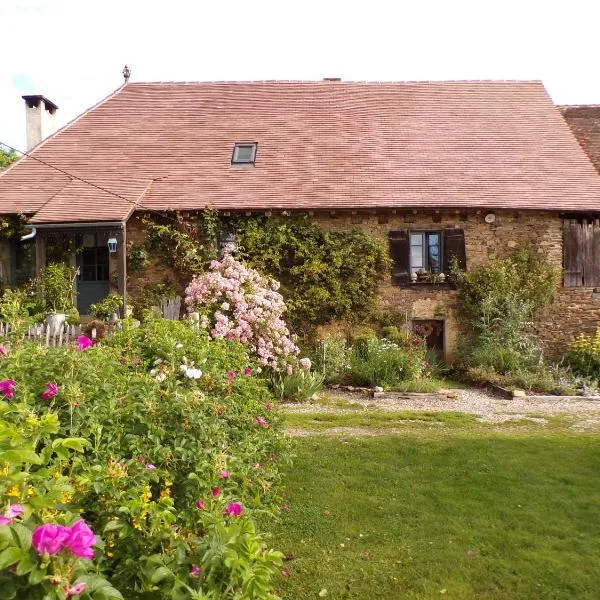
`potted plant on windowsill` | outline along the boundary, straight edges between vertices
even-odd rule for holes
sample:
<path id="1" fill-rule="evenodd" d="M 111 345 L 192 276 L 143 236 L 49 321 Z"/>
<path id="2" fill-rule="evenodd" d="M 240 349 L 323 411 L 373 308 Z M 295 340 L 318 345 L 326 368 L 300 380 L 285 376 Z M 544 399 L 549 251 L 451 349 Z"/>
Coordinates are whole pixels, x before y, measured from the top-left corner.
<path id="1" fill-rule="evenodd" d="M 427 283 L 432 284 L 442 284 L 446 282 L 446 276 L 443 272 L 437 273 L 429 272 L 421 269 L 411 274 L 411 282 L 414 284 L 423 284 Z"/>

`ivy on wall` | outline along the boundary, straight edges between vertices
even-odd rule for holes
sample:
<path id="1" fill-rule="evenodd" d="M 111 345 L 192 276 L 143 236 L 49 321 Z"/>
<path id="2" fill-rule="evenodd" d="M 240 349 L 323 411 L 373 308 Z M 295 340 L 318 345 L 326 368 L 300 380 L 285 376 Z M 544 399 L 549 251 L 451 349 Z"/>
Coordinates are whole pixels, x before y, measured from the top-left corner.
<path id="1" fill-rule="evenodd" d="M 335 320 L 358 321 L 371 316 L 375 306 L 379 283 L 390 273 L 390 262 L 386 243 L 368 235 L 359 229 L 344 232 L 323 230 L 316 225 L 306 216 L 282 216 L 278 217 L 238 217 L 234 222 L 240 258 L 250 266 L 279 281 L 288 309 L 286 318 L 297 332 L 305 332 L 311 328 Z"/>
<path id="2" fill-rule="evenodd" d="M 235 230 L 239 258 L 249 266 L 281 283 L 281 290 L 288 308 L 285 318 L 298 333 L 308 332 L 311 328 L 335 320 L 358 321 L 373 315 L 379 283 L 390 273 L 390 261 L 386 243 L 370 236 L 358 229 L 344 232 L 329 232 L 315 225 L 308 216 L 290 216 L 272 217 L 260 216 L 225 219 L 212 210 L 207 210 L 194 220 L 183 221 L 180 217 L 165 219 L 161 222 L 146 216 L 142 220 L 146 233 L 146 240 L 128 250 L 128 267 L 133 273 L 152 268 L 151 257 L 160 256 L 174 271 L 181 284 L 186 284 L 192 276 L 205 271 L 210 262 L 218 256 L 218 240 L 226 232 Z"/>
<path id="3" fill-rule="evenodd" d="M 20 213 L 19 214 L 7 216 L 0 218 L 0 239 L 7 240 L 17 240 L 30 231 L 26 227 L 26 225 L 28 220 L 26 216 Z"/>

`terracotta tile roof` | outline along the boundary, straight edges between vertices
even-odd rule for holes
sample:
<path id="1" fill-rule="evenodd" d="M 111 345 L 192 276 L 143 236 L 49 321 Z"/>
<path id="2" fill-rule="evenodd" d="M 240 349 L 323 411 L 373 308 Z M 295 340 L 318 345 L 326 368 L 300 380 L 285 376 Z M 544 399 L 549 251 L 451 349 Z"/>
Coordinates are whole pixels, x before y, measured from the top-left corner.
<path id="1" fill-rule="evenodd" d="M 572 105 L 570 106 L 559 106 L 563 116 L 584 150 L 598 171 L 600 171 L 600 105 Z"/>
<path id="2" fill-rule="evenodd" d="M 600 179 L 540 82 L 467 82 L 359 83 L 326 81 L 318 82 L 129 83 L 37 147 L 32 155 L 128 199 L 124 200 L 78 182 L 30 158 L 22 159 L 0 177 L 0 212 L 36 212 L 34 222 L 109 220 L 126 219 L 137 202 L 154 209 L 198 209 L 208 206 L 223 209 L 325 209 L 391 207 L 466 207 L 567 210 L 578 211 L 600 209 Z M 255 167 L 230 165 L 234 142 L 259 142 Z"/>

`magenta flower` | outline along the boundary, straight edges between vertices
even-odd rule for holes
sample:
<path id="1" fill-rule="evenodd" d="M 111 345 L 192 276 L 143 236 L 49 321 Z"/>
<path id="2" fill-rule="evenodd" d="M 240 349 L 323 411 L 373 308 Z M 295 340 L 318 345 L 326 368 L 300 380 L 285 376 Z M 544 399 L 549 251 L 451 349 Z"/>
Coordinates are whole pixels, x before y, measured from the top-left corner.
<path id="1" fill-rule="evenodd" d="M 266 422 L 264 418 L 259 416 L 259 417 L 256 418 L 256 423 L 261 426 L 264 427 L 268 427 L 268 423 Z"/>
<path id="2" fill-rule="evenodd" d="M 157 468 L 154 464 L 150 463 L 148 463 L 145 465 L 145 469 L 148 470 L 156 470 Z"/>
<path id="3" fill-rule="evenodd" d="M 273 408 L 273 404 L 272 402 L 268 402 L 264 404 L 265 408 L 265 409 L 271 411 Z"/>
<path id="4" fill-rule="evenodd" d="M 58 554 L 65 546 L 70 534 L 70 528 L 61 525 L 45 524 L 35 529 L 32 536 L 32 545 L 41 557 L 45 554 L 54 555 Z"/>
<path id="5" fill-rule="evenodd" d="M 24 509 L 22 505 L 18 504 L 11 504 L 5 516 L 11 519 L 21 515 L 24 513 Z"/>
<path id="6" fill-rule="evenodd" d="M 65 545 L 69 548 L 72 553 L 81 558 L 92 559 L 94 558 L 94 552 L 92 547 L 96 542 L 96 536 L 82 518 L 72 525 L 69 531 L 69 536 Z"/>
<path id="7" fill-rule="evenodd" d="M 230 475 L 229 471 L 225 470 L 220 470 L 219 473 L 220 477 L 224 479 L 228 479 L 230 476 Z"/>
<path id="8" fill-rule="evenodd" d="M 211 489 L 211 492 L 214 498 L 220 494 L 220 488 L 216 486 Z"/>
<path id="9" fill-rule="evenodd" d="M 243 509 L 240 503 L 230 502 L 227 506 L 223 511 L 225 516 L 241 516 Z"/>
<path id="10" fill-rule="evenodd" d="M 59 388 L 57 384 L 53 383 L 47 383 L 46 385 L 46 389 L 41 395 L 42 400 L 47 400 L 57 395 L 59 391 Z"/>
<path id="11" fill-rule="evenodd" d="M 227 373 L 227 377 L 232 379 L 236 377 L 238 373 L 231 371 Z"/>
<path id="12" fill-rule="evenodd" d="M 16 390 L 16 383 L 13 379 L 0 380 L 0 393 L 4 395 L 5 397 L 9 398 L 13 397 Z"/>
<path id="13" fill-rule="evenodd" d="M 68 588 L 66 592 L 67 597 L 71 597 L 79 595 L 85 590 L 86 584 L 85 582 L 81 582 L 77 584 Z"/>
<path id="14" fill-rule="evenodd" d="M 193 565 L 190 571 L 191 576 L 196 578 L 200 576 L 201 570 L 199 566 L 195 565 Z"/>
<path id="15" fill-rule="evenodd" d="M 203 500 L 198 500 L 196 504 L 196 506 L 198 509 L 202 509 L 204 508 L 204 504 Z"/>
<path id="16" fill-rule="evenodd" d="M 7 349 L 4 345 L 0 345 L 0 357 L 3 357 L 7 355 L 8 354 L 8 350 Z"/>
<path id="17" fill-rule="evenodd" d="M 252 374 L 252 369 L 247 367 L 244 370 L 244 374 L 248 376 Z"/>
<path id="18" fill-rule="evenodd" d="M 88 337 L 84 335 L 82 335 L 78 337 L 78 349 L 80 350 L 84 350 L 92 346 L 93 346 L 93 341 Z"/>
<path id="19" fill-rule="evenodd" d="M 5 516 L 0 515 L 0 525 L 9 525 L 12 523 L 12 519 Z"/>
<path id="20" fill-rule="evenodd" d="M 285 577 L 289 577 L 289 572 L 285 570 L 282 570 L 281 573 L 282 576 Z"/>

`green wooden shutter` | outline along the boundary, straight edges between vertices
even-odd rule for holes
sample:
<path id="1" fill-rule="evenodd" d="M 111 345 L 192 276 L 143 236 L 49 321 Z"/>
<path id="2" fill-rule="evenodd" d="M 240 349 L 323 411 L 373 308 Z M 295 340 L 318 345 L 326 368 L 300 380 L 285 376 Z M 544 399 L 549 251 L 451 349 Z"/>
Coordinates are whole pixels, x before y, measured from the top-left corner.
<path id="1" fill-rule="evenodd" d="M 392 261 L 392 283 L 399 285 L 408 285 L 410 282 L 410 260 L 409 253 L 410 251 L 408 230 L 402 230 L 400 231 L 393 231 L 389 233 L 390 254 Z"/>

